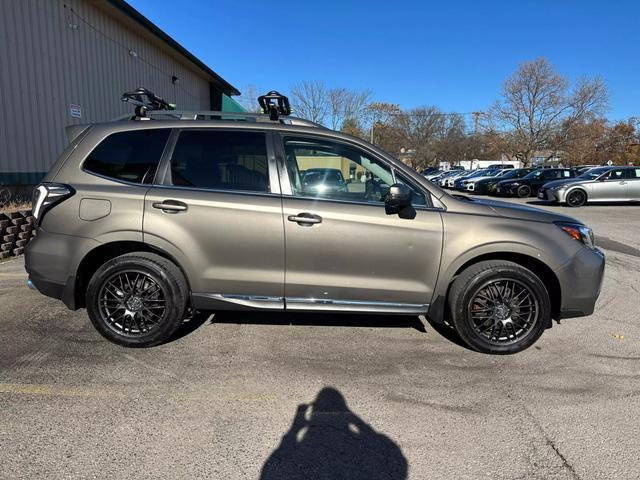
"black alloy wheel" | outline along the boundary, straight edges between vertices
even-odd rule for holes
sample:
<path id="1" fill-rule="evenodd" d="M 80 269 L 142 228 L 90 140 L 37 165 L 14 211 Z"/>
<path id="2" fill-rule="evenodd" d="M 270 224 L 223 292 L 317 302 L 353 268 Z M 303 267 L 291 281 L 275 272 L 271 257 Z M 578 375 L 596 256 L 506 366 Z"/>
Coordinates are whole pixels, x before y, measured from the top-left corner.
<path id="1" fill-rule="evenodd" d="M 539 316 L 539 306 L 534 294 L 528 286 L 518 280 L 508 279 L 496 279 L 487 282 L 477 289 L 468 308 L 468 313 L 477 334 L 483 337 L 490 343 L 496 345 L 503 345 L 515 343 L 530 333 Z"/>
<path id="2" fill-rule="evenodd" d="M 129 347 L 146 347 L 159 344 L 169 339 L 181 324 L 185 317 L 189 295 L 189 288 L 182 271 L 168 259 L 152 253 L 144 252 L 135 252 L 113 258 L 100 266 L 90 279 L 86 292 L 86 301 L 87 311 L 94 326 L 104 337 L 115 343 Z"/>
<path id="3" fill-rule="evenodd" d="M 104 282 L 99 293 L 99 310 L 104 323 L 121 335 L 140 336 L 148 333 L 162 321 L 166 313 L 166 292 L 150 274 L 140 270 L 125 270 L 114 274 Z"/>
<path id="4" fill-rule="evenodd" d="M 488 260 L 473 264 L 459 274 L 451 285 L 448 296 L 449 311 L 452 322 L 459 336 L 469 347 L 482 353 L 497 354 L 509 354 L 522 351 L 534 344 L 551 323 L 551 300 L 545 285 L 535 273 L 519 264 L 504 260 Z"/>
<path id="5" fill-rule="evenodd" d="M 567 205 L 571 207 L 578 207 L 582 206 L 586 203 L 587 199 L 587 194 L 582 190 L 578 189 L 570 192 L 569 193 L 566 198 Z"/>

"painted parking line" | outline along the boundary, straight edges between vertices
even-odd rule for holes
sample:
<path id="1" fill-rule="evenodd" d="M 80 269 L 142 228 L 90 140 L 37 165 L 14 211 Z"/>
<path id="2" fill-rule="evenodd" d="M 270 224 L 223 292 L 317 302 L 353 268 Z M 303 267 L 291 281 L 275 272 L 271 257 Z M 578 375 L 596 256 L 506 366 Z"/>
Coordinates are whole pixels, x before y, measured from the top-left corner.
<path id="1" fill-rule="evenodd" d="M 153 391 L 143 392 L 133 390 L 129 392 L 113 389 L 101 389 L 81 387 L 70 387 L 41 384 L 30 384 L 0 383 L 0 395 L 25 395 L 47 397 L 85 398 L 114 399 L 139 398 L 141 394 L 147 393 L 157 398 L 164 398 L 168 400 L 194 402 L 202 401 L 213 402 L 274 403 L 281 401 L 281 397 L 275 395 L 246 393 L 228 394 L 217 392 L 196 392 L 190 393 L 169 391 L 165 394 L 159 394 Z"/>

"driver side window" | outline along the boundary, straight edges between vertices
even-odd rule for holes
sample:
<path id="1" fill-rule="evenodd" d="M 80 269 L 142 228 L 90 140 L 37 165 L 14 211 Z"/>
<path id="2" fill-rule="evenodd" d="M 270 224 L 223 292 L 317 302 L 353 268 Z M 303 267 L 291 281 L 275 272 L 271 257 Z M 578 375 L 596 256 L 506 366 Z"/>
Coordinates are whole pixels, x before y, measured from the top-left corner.
<path id="1" fill-rule="evenodd" d="M 606 173 L 604 177 L 605 181 L 619 181 L 624 179 L 625 177 L 624 172 L 625 174 L 624 170 L 620 169 L 615 169 L 617 170 L 612 170 L 607 173 Z"/>
<path id="2" fill-rule="evenodd" d="M 286 166 L 294 196 L 341 200 L 379 204 L 383 203 L 393 181 L 392 173 L 388 167 L 371 158 L 363 152 L 349 146 L 324 140 L 288 137 L 284 139 L 284 145 L 286 157 Z"/>

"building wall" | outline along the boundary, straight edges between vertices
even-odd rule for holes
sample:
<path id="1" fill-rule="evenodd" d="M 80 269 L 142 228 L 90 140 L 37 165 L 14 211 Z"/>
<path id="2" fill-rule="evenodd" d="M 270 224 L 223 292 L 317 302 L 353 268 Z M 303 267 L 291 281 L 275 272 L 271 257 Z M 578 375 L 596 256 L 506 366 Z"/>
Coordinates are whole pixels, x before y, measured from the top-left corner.
<path id="1" fill-rule="evenodd" d="M 50 167 L 66 144 L 64 126 L 72 124 L 106 121 L 132 112 L 132 106 L 119 101 L 122 93 L 143 86 L 183 109 L 210 109 L 212 94 L 208 76 L 176 52 L 103 0 L 0 0 L 0 183 L 36 183 Z M 70 104 L 81 106 L 81 119 L 72 118 Z M 177 84 L 171 83 L 174 75 L 179 79 Z M 137 56 L 130 55 L 129 50 L 135 51 Z"/>

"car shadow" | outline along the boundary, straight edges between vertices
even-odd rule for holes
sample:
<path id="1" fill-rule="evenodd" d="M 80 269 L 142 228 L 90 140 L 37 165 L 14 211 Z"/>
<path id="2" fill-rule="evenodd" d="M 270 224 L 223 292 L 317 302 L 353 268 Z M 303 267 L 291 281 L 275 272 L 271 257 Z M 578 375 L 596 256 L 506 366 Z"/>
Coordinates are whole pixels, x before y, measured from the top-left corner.
<path id="1" fill-rule="evenodd" d="M 319 392 L 313 402 L 299 404 L 293 416 L 290 428 L 282 437 L 278 446 L 270 455 L 262 467 L 260 480 L 289 479 L 329 479 L 374 480 L 379 479 L 398 480 L 407 479 L 408 463 L 399 446 L 387 436 L 377 431 L 360 417 L 349 409 L 343 396 L 336 388 L 324 387 Z"/>
<path id="2" fill-rule="evenodd" d="M 314 326 L 349 327 L 363 327 L 368 328 L 372 327 L 393 328 L 412 328 L 426 334 L 425 326 L 418 315 L 396 315 L 358 314 L 327 312 L 301 312 L 283 311 L 273 312 L 251 311 L 220 311 L 215 313 L 210 323 L 229 324 L 229 323 L 244 324 L 281 325 Z"/>
<path id="3" fill-rule="evenodd" d="M 302 326 L 319 326 L 361 328 L 406 328 L 413 329 L 421 333 L 428 333 L 423 320 L 436 332 L 446 339 L 466 349 L 470 349 L 462 340 L 452 326 L 446 323 L 438 323 L 429 318 L 416 315 L 391 315 L 315 312 L 294 312 L 280 311 L 276 312 L 260 311 L 232 311 L 202 312 L 198 311 L 186 319 L 170 339 L 166 343 L 170 343 L 180 339 L 192 333 L 206 323 L 213 324 L 289 325 Z"/>

